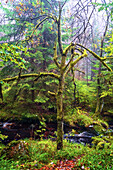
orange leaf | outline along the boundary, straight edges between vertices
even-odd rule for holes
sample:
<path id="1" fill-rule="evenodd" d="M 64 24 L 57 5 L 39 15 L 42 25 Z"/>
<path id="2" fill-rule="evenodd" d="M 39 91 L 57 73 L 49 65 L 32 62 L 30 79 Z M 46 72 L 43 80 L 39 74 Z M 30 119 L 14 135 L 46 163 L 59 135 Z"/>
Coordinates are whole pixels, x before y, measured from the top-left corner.
<path id="1" fill-rule="evenodd" d="M 20 8 L 17 6 L 16 7 L 16 8 L 18 12 Z"/>
<path id="2" fill-rule="evenodd" d="M 102 162 L 101 160 L 98 164 L 100 165 Z"/>

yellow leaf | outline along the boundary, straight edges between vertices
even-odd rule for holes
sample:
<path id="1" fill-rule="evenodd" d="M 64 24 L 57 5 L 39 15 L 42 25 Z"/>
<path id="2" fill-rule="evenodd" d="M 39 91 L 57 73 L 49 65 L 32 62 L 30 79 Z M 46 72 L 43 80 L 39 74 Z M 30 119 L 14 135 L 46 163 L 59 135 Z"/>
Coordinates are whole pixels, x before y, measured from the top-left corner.
<path id="1" fill-rule="evenodd" d="M 98 164 L 100 165 L 102 162 L 101 160 Z"/>
<path id="2" fill-rule="evenodd" d="M 97 48 L 97 46 L 98 45 L 94 44 L 95 48 Z"/>

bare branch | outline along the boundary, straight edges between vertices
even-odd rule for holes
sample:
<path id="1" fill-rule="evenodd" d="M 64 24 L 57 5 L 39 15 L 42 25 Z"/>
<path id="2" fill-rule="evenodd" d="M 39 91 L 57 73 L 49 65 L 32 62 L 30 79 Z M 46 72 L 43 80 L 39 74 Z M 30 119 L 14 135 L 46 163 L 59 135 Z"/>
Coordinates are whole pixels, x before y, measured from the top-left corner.
<path id="1" fill-rule="evenodd" d="M 102 63 L 108 70 L 112 72 L 112 69 L 102 60 L 104 60 L 106 59 L 99 56 L 94 52 L 80 44 L 77 43 L 77 45 L 85 49 L 90 53 Z"/>
<path id="2" fill-rule="evenodd" d="M 30 37 L 32 37 L 36 29 L 45 21 L 50 18 L 48 15 L 47 17 L 40 21 L 35 27 Z"/>
<path id="3" fill-rule="evenodd" d="M 45 21 L 49 19 L 53 19 L 58 25 L 56 15 L 55 17 L 51 15 L 43 15 L 48 17 L 46 17 L 39 22 L 35 27 L 31 35 L 26 38 L 27 39 L 21 40 L 21 42 L 28 41 L 31 39 L 32 39 L 34 33 L 39 26 Z M 16 44 L 18 44 L 20 42 L 18 41 Z"/>
<path id="4" fill-rule="evenodd" d="M 65 0 L 65 1 L 62 6 L 61 9 L 63 8 L 68 0 Z"/>
<path id="5" fill-rule="evenodd" d="M 67 55 L 67 53 L 70 49 L 71 47 L 75 47 L 77 45 L 73 43 L 69 43 L 71 44 L 65 48 L 63 52 L 63 54 Z"/>
<path id="6" fill-rule="evenodd" d="M 66 66 L 65 67 L 65 71 L 67 69 L 70 64 L 73 60 L 74 56 L 78 56 L 77 55 L 79 56 L 79 53 L 75 53 L 74 51 L 74 54 L 72 54 L 70 59 Z"/>
<path id="7" fill-rule="evenodd" d="M 47 92 L 51 95 L 56 96 L 56 93 L 49 91 Z"/>
<path id="8" fill-rule="evenodd" d="M 37 81 L 39 78 L 43 77 L 47 77 L 48 76 L 53 77 L 59 80 L 60 78 L 60 76 L 59 75 L 52 72 L 50 73 L 43 72 L 39 73 L 37 77 L 34 81 Z"/>
<path id="9" fill-rule="evenodd" d="M 94 7 L 88 19 L 86 26 L 84 26 L 84 30 L 77 36 L 74 38 L 72 42 L 76 40 L 75 39 L 82 35 L 84 33 L 85 33 L 86 30 L 88 26 L 90 20 L 94 11 L 95 7 Z"/>
<path id="10" fill-rule="evenodd" d="M 65 77 L 68 73 L 74 66 L 75 65 L 83 58 L 88 56 L 87 55 L 86 50 L 84 50 L 83 54 L 80 56 L 74 61 L 70 62 L 70 65 L 65 73 Z"/>
<path id="11" fill-rule="evenodd" d="M 76 59 L 76 60 L 71 63 L 71 67 L 72 67 L 78 63 L 78 60 L 79 62 L 82 58 L 87 57 L 87 54 L 85 49 L 83 53 L 83 54 Z"/>
<path id="12" fill-rule="evenodd" d="M 58 74 L 52 73 L 41 72 L 38 74 L 34 73 L 32 74 L 28 74 L 20 75 L 20 79 L 23 79 L 32 77 L 36 77 L 37 78 L 33 81 L 37 81 L 39 78 L 43 77 L 47 77 L 48 76 L 53 77 L 59 80 L 60 76 Z M 7 83 L 11 81 L 18 80 L 18 76 L 14 76 L 16 77 L 7 78 L 0 80 L 0 81 L 7 82 Z"/>
<path id="13" fill-rule="evenodd" d="M 101 40 L 101 48 L 99 49 L 101 49 L 100 53 L 100 57 L 102 57 L 103 51 L 104 40 L 108 29 L 109 20 L 109 16 L 107 16 L 106 26 L 104 31 L 103 36 Z"/>

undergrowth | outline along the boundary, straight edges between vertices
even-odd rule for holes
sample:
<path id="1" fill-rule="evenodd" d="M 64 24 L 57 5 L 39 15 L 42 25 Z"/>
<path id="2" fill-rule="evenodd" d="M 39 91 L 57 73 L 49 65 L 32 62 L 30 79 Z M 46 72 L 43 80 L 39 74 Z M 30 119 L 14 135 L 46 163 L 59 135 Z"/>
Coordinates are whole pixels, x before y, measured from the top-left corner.
<path id="1" fill-rule="evenodd" d="M 6 169 L 11 170 L 22 169 L 26 169 L 35 170 L 45 166 L 50 167 L 54 164 L 57 164 L 59 160 L 60 161 L 71 160 L 76 160 L 75 163 L 74 169 L 89 169 L 93 170 L 97 169 L 112 169 L 113 167 L 113 145 L 110 145 L 110 147 L 104 148 L 104 147 L 100 149 L 101 148 L 89 147 L 87 144 L 86 146 L 79 144 L 70 143 L 65 140 L 64 141 L 64 145 L 63 149 L 58 151 L 56 146 L 56 142 L 54 140 L 54 142 L 50 140 L 44 140 L 38 141 L 25 139 L 25 141 L 19 140 L 21 141 L 14 141 L 9 144 L 5 147 L 1 149 L 0 154 L 1 152 L 0 165 L 0 170 Z"/>

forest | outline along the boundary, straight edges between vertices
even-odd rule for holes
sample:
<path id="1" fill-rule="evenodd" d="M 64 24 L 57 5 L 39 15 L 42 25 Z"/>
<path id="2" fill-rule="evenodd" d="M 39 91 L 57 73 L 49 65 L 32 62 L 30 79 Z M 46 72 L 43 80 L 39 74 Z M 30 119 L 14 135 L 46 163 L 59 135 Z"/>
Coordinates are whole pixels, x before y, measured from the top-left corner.
<path id="1" fill-rule="evenodd" d="M 113 170 L 113 1 L 111 0 L 0 0 L 0 170 L 66 170 Z"/>

